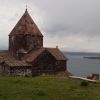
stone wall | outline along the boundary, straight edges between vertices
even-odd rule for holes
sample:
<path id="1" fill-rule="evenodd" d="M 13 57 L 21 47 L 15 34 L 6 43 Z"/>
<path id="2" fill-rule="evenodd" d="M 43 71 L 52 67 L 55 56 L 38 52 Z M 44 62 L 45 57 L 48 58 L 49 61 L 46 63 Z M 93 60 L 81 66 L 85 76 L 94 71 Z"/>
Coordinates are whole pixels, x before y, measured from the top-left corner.
<path id="1" fill-rule="evenodd" d="M 29 66 L 21 66 L 11 67 L 5 64 L 0 64 L 0 76 L 12 76 L 25 77 L 31 77 L 32 75 L 32 68 Z"/>
<path id="2" fill-rule="evenodd" d="M 32 72 L 31 67 L 17 67 L 19 66 L 10 68 L 10 76 L 14 76 L 23 77 L 31 77 L 32 76 Z"/>
<path id="3" fill-rule="evenodd" d="M 23 50 L 29 51 L 33 49 L 36 49 L 43 48 L 43 37 L 41 36 L 37 36 L 27 35 L 23 36 L 25 35 L 18 35 L 14 36 L 9 36 L 9 49 L 10 53 L 14 56 L 16 55 L 18 50 L 21 49 L 25 49 Z"/>

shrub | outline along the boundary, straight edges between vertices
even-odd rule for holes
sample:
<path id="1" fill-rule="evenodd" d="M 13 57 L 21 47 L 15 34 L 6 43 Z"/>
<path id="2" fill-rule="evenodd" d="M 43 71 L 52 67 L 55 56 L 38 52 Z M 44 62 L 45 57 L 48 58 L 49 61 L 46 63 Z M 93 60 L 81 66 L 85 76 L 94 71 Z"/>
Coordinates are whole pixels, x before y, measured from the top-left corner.
<path id="1" fill-rule="evenodd" d="M 90 84 L 86 81 L 82 81 L 80 85 L 83 86 L 88 86 Z"/>
<path id="2" fill-rule="evenodd" d="M 39 90 L 37 94 L 39 96 L 45 96 L 46 95 L 44 91 L 40 90 Z"/>

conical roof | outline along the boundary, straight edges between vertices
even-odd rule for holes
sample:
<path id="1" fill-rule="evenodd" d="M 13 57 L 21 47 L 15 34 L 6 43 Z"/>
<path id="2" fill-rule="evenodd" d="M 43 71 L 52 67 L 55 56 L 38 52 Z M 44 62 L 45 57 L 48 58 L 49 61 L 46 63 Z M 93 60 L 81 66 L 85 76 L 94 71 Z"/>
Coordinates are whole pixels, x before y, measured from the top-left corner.
<path id="1" fill-rule="evenodd" d="M 43 36 L 39 29 L 29 14 L 27 10 L 27 8 L 25 12 L 23 15 L 13 29 L 10 33 L 9 35 L 27 35 L 28 34 L 36 36 Z"/>

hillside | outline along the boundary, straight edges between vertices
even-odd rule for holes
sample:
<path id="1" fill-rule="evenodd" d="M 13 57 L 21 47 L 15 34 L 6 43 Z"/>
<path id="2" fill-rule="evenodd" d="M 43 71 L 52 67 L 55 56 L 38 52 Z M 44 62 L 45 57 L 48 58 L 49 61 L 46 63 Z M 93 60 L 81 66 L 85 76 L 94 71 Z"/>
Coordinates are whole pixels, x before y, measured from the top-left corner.
<path id="1" fill-rule="evenodd" d="M 0 100 L 90 100 L 88 99 L 95 100 L 100 100 L 100 84 L 91 83 L 90 82 L 88 86 L 80 86 L 81 82 L 80 80 L 70 79 L 66 79 L 56 78 L 48 76 L 40 76 L 42 77 L 28 78 L 24 78 L 0 77 Z"/>

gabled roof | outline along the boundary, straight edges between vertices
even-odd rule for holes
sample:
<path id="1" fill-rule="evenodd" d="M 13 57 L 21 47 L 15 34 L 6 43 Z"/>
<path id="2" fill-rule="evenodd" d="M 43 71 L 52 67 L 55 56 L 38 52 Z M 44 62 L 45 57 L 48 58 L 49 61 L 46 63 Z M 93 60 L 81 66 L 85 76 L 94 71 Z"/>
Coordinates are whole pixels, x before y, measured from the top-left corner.
<path id="1" fill-rule="evenodd" d="M 43 36 L 39 29 L 29 14 L 27 10 L 27 8 L 25 12 L 18 22 L 9 35 L 27 35 L 28 34 L 36 36 Z"/>
<path id="2" fill-rule="evenodd" d="M 67 60 L 67 59 L 61 51 L 57 48 L 46 48 L 46 50 L 50 52 L 52 56 L 55 56 L 53 57 L 57 60 Z"/>
<path id="3" fill-rule="evenodd" d="M 23 59 L 24 60 L 29 63 L 34 61 L 45 49 L 43 48 L 40 49 L 31 51 L 31 52 L 26 55 Z"/>
<path id="4" fill-rule="evenodd" d="M 67 60 L 67 59 L 63 54 L 58 48 L 42 48 L 40 49 L 31 51 L 31 52 L 26 55 L 23 59 L 27 61 L 28 63 L 32 62 L 41 54 L 45 51 L 47 51 L 57 60 Z"/>
<path id="5" fill-rule="evenodd" d="M 29 66 L 33 66 L 27 63 L 23 60 L 18 60 L 12 56 L 7 52 L 0 52 L 0 63 L 6 63 L 8 66 L 13 67 L 20 66 L 18 67 Z"/>

